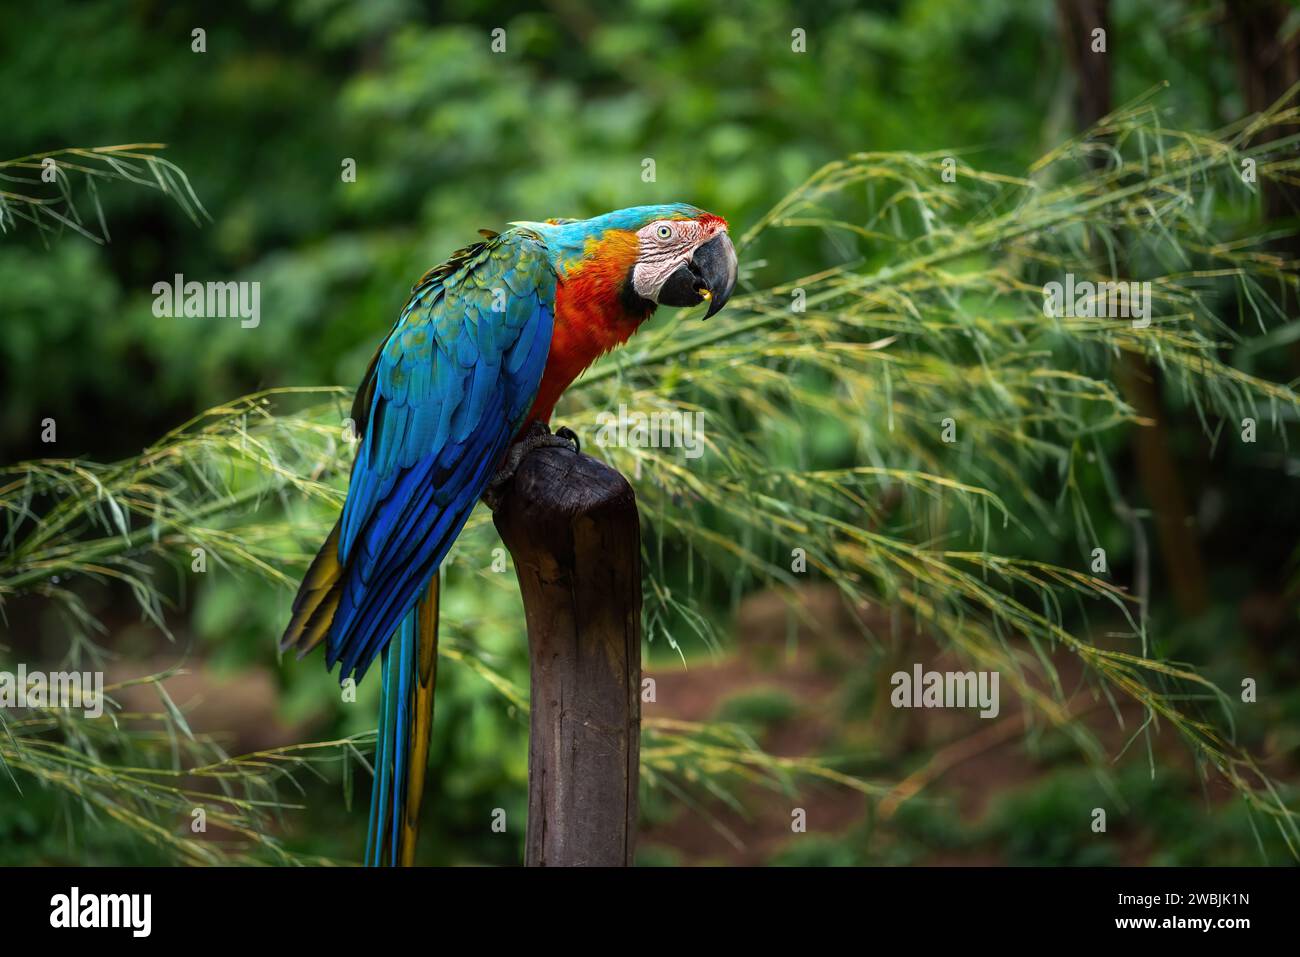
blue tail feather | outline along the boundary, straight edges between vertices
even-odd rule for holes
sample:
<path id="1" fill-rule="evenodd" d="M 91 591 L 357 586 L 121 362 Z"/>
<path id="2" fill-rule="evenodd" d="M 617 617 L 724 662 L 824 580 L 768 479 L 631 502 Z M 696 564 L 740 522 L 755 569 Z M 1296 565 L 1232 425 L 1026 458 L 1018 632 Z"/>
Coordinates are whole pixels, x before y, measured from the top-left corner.
<path id="1" fill-rule="evenodd" d="M 368 866 L 398 866 L 413 863 L 416 824 L 422 792 L 432 716 L 437 642 L 438 580 L 436 573 L 414 608 L 402 620 L 395 636 L 382 650 L 381 696 L 365 861 Z"/>

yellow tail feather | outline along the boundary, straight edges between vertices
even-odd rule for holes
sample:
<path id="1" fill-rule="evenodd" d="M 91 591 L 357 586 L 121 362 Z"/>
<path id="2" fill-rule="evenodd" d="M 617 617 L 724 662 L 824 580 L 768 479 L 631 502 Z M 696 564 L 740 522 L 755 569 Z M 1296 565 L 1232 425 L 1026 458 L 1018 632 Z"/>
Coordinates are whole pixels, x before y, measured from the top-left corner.
<path id="1" fill-rule="evenodd" d="M 412 726 L 404 817 L 401 823 L 399 850 L 399 866 L 412 866 L 414 862 L 420 810 L 425 780 L 434 709 L 434 694 L 436 681 L 440 584 L 440 574 L 435 573 L 420 600 L 417 612 L 417 669 L 412 706 Z"/>
<path id="2" fill-rule="evenodd" d="M 324 637 L 336 611 L 342 594 L 342 568 L 338 559 L 338 542 L 341 525 L 337 522 L 305 574 L 293 604 L 291 620 L 281 640 L 280 646 L 282 650 L 297 646 L 300 657 L 317 645 Z"/>

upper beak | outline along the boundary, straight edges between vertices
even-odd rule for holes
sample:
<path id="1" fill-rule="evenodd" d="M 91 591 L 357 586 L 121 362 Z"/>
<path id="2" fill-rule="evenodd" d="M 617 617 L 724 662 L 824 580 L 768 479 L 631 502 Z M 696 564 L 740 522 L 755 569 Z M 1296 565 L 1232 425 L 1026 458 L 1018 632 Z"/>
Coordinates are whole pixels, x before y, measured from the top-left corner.
<path id="1" fill-rule="evenodd" d="M 704 289 L 700 295 L 710 303 L 704 319 L 708 319 L 721 310 L 731 296 L 736 284 L 738 265 L 737 255 L 727 232 L 723 231 L 697 249 L 692 259 L 692 264 L 703 281 Z"/>
<path id="2" fill-rule="evenodd" d="M 720 311 L 730 298 L 735 286 L 738 268 L 737 254 L 727 232 L 723 231 L 696 249 L 690 261 L 676 270 L 663 285 L 658 297 L 659 304 L 671 306 L 691 306 L 707 300 L 710 305 L 704 317 L 706 320 Z"/>

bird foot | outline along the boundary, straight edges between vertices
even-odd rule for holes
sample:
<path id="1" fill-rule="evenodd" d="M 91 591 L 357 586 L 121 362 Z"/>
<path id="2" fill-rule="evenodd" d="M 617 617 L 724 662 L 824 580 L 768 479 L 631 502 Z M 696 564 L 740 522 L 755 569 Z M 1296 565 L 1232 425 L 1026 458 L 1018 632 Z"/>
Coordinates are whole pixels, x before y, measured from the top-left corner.
<path id="1" fill-rule="evenodd" d="M 567 427 L 562 426 L 553 433 L 544 422 L 533 421 L 522 436 L 510 447 L 503 463 L 493 476 L 480 498 L 494 513 L 499 508 L 506 486 L 513 477 L 523 459 L 535 449 L 546 447 L 569 447 L 576 453 L 580 452 L 580 442 L 576 433 Z"/>

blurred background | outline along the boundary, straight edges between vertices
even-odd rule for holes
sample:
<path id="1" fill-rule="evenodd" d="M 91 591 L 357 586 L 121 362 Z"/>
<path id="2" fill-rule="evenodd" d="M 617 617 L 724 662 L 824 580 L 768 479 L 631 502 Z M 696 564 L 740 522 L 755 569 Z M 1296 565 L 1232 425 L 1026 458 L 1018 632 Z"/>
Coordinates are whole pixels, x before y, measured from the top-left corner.
<path id="1" fill-rule="evenodd" d="M 132 455 L 207 407 L 275 386 L 354 386 L 420 274 L 486 226 L 680 200 L 725 214 L 739 234 L 824 164 L 858 151 L 959 149 L 965 163 L 1013 176 L 1103 114 L 1161 84 L 1160 116 L 1180 128 L 1213 130 L 1266 107 L 1298 80 L 1294 14 L 1288 4 L 1184 1 L 1083 3 L 1007 0 L 706 4 L 678 0 L 420 3 L 413 0 L 255 0 L 219 5 L 128 0 L 90 4 L 49 0 L 34 19 L 8 9 L 0 36 L 0 160 L 71 147 L 162 142 L 211 217 L 196 223 L 164 195 L 116 183 L 98 190 L 111 243 L 19 224 L 0 238 L 0 464 L 54 455 L 112 462 Z M 903 651 L 863 639 L 862 628 L 890 633 L 889 609 L 846 601 L 835 584 L 811 582 L 787 591 L 717 581 L 701 604 L 715 627 L 707 641 L 685 627 L 646 646 L 646 669 L 659 688 L 646 716 L 717 724 L 772 756 L 823 760 L 856 779 L 886 782 L 873 794 L 820 777 L 707 786 L 707 760 L 699 780 L 645 788 L 639 859 L 646 864 L 1251 864 L 1293 861 L 1276 827 L 1259 825 L 1237 794 L 1202 771 L 1175 733 L 1133 744 L 1142 715 L 1103 703 L 1080 714 L 1114 762 L 1104 777 L 1061 738 L 1027 732 L 1009 689 L 999 723 L 958 711 L 890 711 L 888 673 L 917 659 L 943 669 L 949 653 L 921 634 Z M 1300 741 L 1295 550 L 1300 523 L 1299 464 L 1289 450 L 1264 467 L 1210 457 L 1204 425 L 1186 398 L 1139 387 L 1130 401 L 1162 422 L 1155 445 L 1123 428 L 1107 442 L 1122 497 L 1144 511 L 1150 532 L 1151 616 L 1166 651 L 1234 693 L 1242 673 L 1259 674 L 1273 691 L 1236 729 L 1290 798 Z M 169 641 L 113 578 L 76 586 L 98 623 L 111 679 L 186 668 L 166 686 L 189 727 L 215 736 L 227 755 L 361 734 L 374 727 L 375 680 L 347 704 L 318 659 L 278 662 L 275 648 L 292 592 L 215 567 L 197 586 L 160 569 Z M 492 832 L 492 808 L 522 823 L 526 804 L 527 718 L 480 669 L 443 661 L 421 846 L 422 863 L 516 864 L 522 859 L 523 826 Z M 21 773 L 0 783 L 0 864 L 171 862 L 168 853 Z M 290 854 L 354 862 L 364 846 L 368 774 L 329 763 L 277 791 L 291 805 L 267 825 Z M 471 623 L 478 660 L 526 690 L 527 658 L 512 593 L 465 583 L 448 594 L 449 615 Z M 173 276 L 260 281 L 262 325 L 156 319 L 151 286 Z M 68 653 L 67 618 L 57 603 L 20 591 L 4 597 L 0 661 L 56 662 Z M 822 232 L 806 231 L 747 268 L 750 286 L 816 271 L 843 251 Z M 1103 507 L 1094 515 L 1122 583 L 1138 569 L 1123 513 Z M 1002 551 L 1077 564 L 1073 538 L 1009 534 Z M 1285 383 L 1300 371 L 1294 335 L 1256 357 L 1256 372 Z M 1109 25 L 1106 69 L 1070 55 L 1096 16 Z M 1294 214 L 1282 189 L 1259 204 L 1257 229 L 1283 231 Z M 1081 813 L 1122 794 L 1105 835 L 1080 825 Z M 1078 661 L 1055 652 L 1062 687 L 1080 683 Z M 60 423 L 56 450 L 41 442 L 40 421 Z M 793 806 L 807 810 L 808 834 L 790 831 Z M 791 52 L 793 29 L 806 30 L 807 53 Z M 910 779 L 919 793 L 903 802 L 893 785 Z M 491 51 L 493 29 L 505 28 L 506 52 Z M 193 29 L 206 30 L 206 52 L 192 51 Z M 642 181 L 643 158 L 655 159 L 656 181 Z M 1082 626 L 1104 635 L 1106 618 Z"/>

